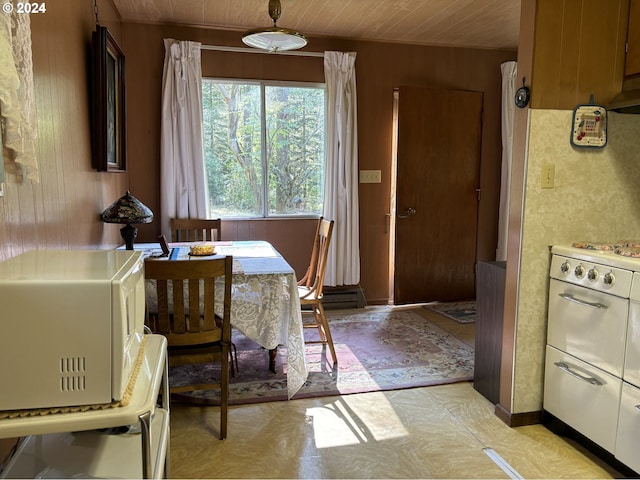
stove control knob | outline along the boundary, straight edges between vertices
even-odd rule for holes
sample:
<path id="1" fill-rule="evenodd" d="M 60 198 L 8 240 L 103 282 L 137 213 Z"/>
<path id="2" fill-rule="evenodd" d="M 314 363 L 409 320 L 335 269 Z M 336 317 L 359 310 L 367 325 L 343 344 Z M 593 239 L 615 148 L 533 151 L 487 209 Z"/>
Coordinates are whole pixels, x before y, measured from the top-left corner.
<path id="1" fill-rule="evenodd" d="M 578 265 L 575 269 L 575 271 L 574 272 L 576 277 L 580 279 L 584 277 L 585 273 L 585 269 L 583 265 Z"/>
<path id="2" fill-rule="evenodd" d="M 570 262 L 566 261 L 561 265 L 560 269 L 562 274 L 567 275 L 569 272 L 571 268 Z"/>
<path id="3" fill-rule="evenodd" d="M 596 268 L 592 268 L 588 271 L 587 276 L 587 278 L 592 282 L 593 282 L 597 281 L 599 277 L 599 273 Z"/>
<path id="4" fill-rule="evenodd" d="M 615 282 L 615 277 L 613 273 L 614 272 L 609 272 L 605 274 L 603 280 L 604 284 L 608 286 L 613 286 Z"/>

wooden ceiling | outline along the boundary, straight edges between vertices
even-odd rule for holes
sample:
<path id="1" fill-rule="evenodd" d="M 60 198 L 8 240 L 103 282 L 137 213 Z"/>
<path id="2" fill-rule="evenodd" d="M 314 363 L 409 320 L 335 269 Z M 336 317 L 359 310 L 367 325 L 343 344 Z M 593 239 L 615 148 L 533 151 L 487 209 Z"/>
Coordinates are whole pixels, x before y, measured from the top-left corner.
<path id="1" fill-rule="evenodd" d="M 311 42 L 313 36 L 344 37 L 352 39 L 413 44 L 505 49 L 517 49 L 520 17 L 520 0 L 281 0 L 282 14 L 277 26 L 298 30 L 308 36 Z M 158 23 L 209 27 L 219 29 L 243 31 L 252 28 L 272 26 L 272 22 L 268 14 L 268 0 L 111 0 L 125 22 Z"/>

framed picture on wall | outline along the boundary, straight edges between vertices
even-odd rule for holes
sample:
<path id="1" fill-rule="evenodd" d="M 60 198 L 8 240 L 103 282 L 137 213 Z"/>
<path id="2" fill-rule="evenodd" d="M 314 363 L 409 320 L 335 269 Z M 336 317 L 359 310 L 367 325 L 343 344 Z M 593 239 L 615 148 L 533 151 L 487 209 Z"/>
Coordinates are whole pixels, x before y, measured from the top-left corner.
<path id="1" fill-rule="evenodd" d="M 126 171 L 126 127 L 124 55 L 117 43 L 106 28 L 98 25 L 92 35 L 91 106 L 92 149 L 93 167 L 99 171 Z"/>

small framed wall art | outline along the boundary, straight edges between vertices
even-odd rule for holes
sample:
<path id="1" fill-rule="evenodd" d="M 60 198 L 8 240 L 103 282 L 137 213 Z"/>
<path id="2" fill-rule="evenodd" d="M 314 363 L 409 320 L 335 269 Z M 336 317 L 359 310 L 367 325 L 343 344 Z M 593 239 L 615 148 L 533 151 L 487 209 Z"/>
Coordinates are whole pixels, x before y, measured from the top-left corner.
<path id="1" fill-rule="evenodd" d="M 117 43 L 105 27 L 97 25 L 92 37 L 92 66 L 91 79 L 92 99 L 91 104 L 93 167 L 99 171 L 126 171 L 126 135 L 124 55 Z"/>
<path id="2" fill-rule="evenodd" d="M 590 104 L 584 105 L 579 105 L 574 109 L 572 125 L 571 142 L 573 146 L 580 147 L 603 148 L 607 143 L 607 110 L 602 106 L 593 104 L 595 103 L 592 95 Z"/>

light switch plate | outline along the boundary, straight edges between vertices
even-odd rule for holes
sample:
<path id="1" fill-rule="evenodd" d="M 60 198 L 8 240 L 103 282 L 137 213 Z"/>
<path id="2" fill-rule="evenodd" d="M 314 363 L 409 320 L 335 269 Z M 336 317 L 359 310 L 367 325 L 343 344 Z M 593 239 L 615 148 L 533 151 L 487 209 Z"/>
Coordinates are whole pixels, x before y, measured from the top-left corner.
<path id="1" fill-rule="evenodd" d="M 541 188 L 546 189 L 553 189 L 555 184 L 555 168 L 554 164 L 547 164 L 542 164 L 541 181 Z"/>
<path id="2" fill-rule="evenodd" d="M 360 170 L 360 183 L 381 183 L 381 170 Z"/>

